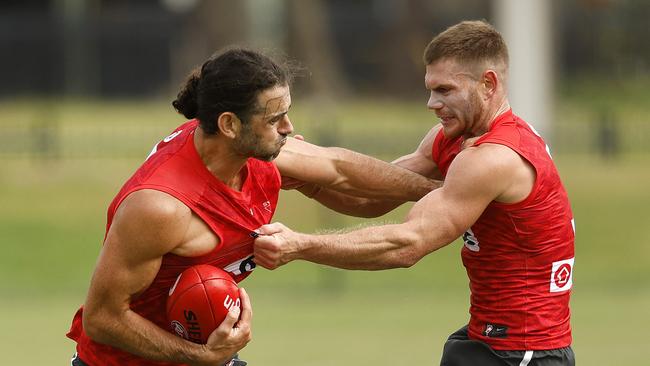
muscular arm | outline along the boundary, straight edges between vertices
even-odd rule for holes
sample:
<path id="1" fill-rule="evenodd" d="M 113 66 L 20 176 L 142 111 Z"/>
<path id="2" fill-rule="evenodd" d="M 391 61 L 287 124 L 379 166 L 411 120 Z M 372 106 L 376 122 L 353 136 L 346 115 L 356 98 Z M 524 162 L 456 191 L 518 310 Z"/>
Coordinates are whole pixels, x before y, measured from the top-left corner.
<path id="1" fill-rule="evenodd" d="M 325 206 L 338 212 L 354 216 L 365 217 L 378 217 L 390 211 L 404 203 L 406 199 L 396 199 L 385 196 L 379 197 L 361 197 L 356 194 L 342 191 L 317 185 L 312 183 L 301 186 L 296 189 L 306 196 L 314 199 Z M 440 128 L 439 124 L 429 131 L 416 150 L 412 153 L 401 157 L 392 162 L 393 165 L 403 168 L 424 177 L 438 180 L 442 178 L 440 173 L 432 159 L 431 154 L 433 141 Z M 439 181 L 435 181 L 434 187 L 437 188 L 443 184 Z"/>
<path id="2" fill-rule="evenodd" d="M 535 179 L 529 168 L 517 154 L 505 147 L 496 145 L 483 146 L 476 148 L 471 148 L 459 154 L 450 167 L 443 187 L 430 193 L 414 205 L 402 224 L 372 227 L 337 235 L 311 235 L 296 233 L 279 224 L 268 225 L 260 228 L 261 236 L 256 240 L 255 247 L 256 262 L 267 268 L 274 268 L 293 260 L 300 259 L 342 268 L 373 270 L 411 266 L 424 256 L 452 242 L 473 224 L 491 201 L 516 202 L 526 197 Z"/>
<path id="3" fill-rule="evenodd" d="M 440 183 L 400 167 L 382 161 L 374 158 L 345 149 L 333 147 L 328 148 L 316 146 L 303 141 L 290 138 L 275 162 L 282 175 L 355 196 L 404 201 L 416 201 L 438 186 Z"/>
<path id="4" fill-rule="evenodd" d="M 169 333 L 131 310 L 129 303 L 148 288 L 159 270 L 163 255 L 173 250 L 182 244 L 191 216 L 190 210 L 175 199 L 161 192 L 145 190 L 135 192 L 128 196 L 117 211 L 99 257 L 84 307 L 83 323 L 86 333 L 94 340 L 152 360 L 197 365 L 223 363 L 249 341 L 250 305 L 246 299 L 242 310 L 241 327 L 232 328 L 239 317 L 238 311 L 230 313 L 224 322 L 211 336 L 206 345 L 195 344 Z"/>

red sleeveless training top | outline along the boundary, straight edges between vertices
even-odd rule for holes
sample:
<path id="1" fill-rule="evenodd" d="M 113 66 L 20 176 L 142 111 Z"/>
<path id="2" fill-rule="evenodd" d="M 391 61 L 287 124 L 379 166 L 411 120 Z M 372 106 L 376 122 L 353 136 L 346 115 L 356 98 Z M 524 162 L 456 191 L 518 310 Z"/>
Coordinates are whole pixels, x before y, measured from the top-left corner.
<path id="1" fill-rule="evenodd" d="M 211 264 L 226 270 L 239 282 L 245 278 L 255 267 L 252 257 L 253 249 L 253 240 L 250 233 L 262 225 L 269 223 L 275 210 L 281 184 L 280 174 L 273 163 L 248 158 L 245 168 L 245 179 L 241 191 L 236 191 L 227 186 L 209 172 L 198 155 L 193 142 L 194 132 L 199 124 L 195 119 L 182 125 L 157 145 L 144 163 L 125 184 L 109 206 L 106 232 L 108 232 L 118 206 L 132 192 L 144 189 L 151 189 L 165 192 L 181 201 L 205 222 L 220 240 L 220 244 L 209 253 L 196 257 L 184 257 L 168 254 L 163 257 L 161 268 L 149 288 L 131 304 L 131 309 L 166 330 L 172 332 L 167 324 L 165 307 L 167 295 L 177 276 L 185 269 L 196 264 Z M 91 366 L 100 365 L 114 366 L 123 365 L 167 365 L 171 364 L 146 360 L 116 348 L 94 342 L 82 330 L 82 307 L 74 316 L 72 326 L 67 336 L 77 342 L 77 351 L 81 359 Z"/>
<path id="2" fill-rule="evenodd" d="M 504 145 L 515 151 L 533 166 L 536 172 L 536 180 L 530 195 L 522 201 L 514 204 L 491 202 L 479 218 L 463 236 L 465 245 L 460 253 L 470 281 L 471 299 L 469 330 L 469 337 L 489 344 L 495 350 L 545 350 L 566 347 L 572 343 L 569 302 L 571 290 L 574 259 L 574 223 L 569 201 L 547 147 L 541 137 L 527 123 L 509 111 L 494 119 L 489 131 L 475 142 L 474 146 L 487 143 Z M 440 132 L 433 141 L 433 159 L 444 176 L 461 148 L 462 138 L 448 139 Z"/>

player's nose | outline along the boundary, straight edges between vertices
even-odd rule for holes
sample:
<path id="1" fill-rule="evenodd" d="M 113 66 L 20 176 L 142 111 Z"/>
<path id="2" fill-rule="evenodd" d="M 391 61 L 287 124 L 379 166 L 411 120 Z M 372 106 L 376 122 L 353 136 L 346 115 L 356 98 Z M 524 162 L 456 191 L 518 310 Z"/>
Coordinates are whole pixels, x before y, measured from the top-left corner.
<path id="1" fill-rule="evenodd" d="M 432 94 L 429 98 L 427 102 L 427 108 L 431 110 L 438 110 L 442 108 L 443 106 L 443 104 L 441 100 Z"/>
<path id="2" fill-rule="evenodd" d="M 293 126 L 288 116 L 289 115 L 285 115 L 280 122 L 279 126 L 278 127 L 278 133 L 282 134 L 283 135 L 288 135 L 293 133 Z"/>

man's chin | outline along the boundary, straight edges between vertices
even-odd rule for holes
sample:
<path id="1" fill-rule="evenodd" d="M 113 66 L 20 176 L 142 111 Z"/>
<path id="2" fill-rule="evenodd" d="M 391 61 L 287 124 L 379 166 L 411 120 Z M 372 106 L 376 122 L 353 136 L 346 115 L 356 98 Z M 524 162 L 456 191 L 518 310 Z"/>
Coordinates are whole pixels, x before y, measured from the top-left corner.
<path id="1" fill-rule="evenodd" d="M 446 139 L 452 139 L 457 137 L 460 135 L 460 131 L 457 130 L 459 129 L 449 126 L 450 127 L 443 126 L 442 131 Z"/>
<path id="2" fill-rule="evenodd" d="M 264 155 L 254 156 L 254 158 L 258 160 L 267 162 L 271 162 L 277 158 L 280 152 L 281 151 L 276 151 L 278 152 L 268 155 Z"/>

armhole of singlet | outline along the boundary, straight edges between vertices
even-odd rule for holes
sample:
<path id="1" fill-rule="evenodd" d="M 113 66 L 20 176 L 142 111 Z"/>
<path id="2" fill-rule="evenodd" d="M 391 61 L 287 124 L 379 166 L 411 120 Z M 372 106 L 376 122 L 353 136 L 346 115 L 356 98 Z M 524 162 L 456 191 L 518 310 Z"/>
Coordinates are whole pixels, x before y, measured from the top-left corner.
<path id="1" fill-rule="evenodd" d="M 210 225 L 209 221 L 193 208 L 193 204 L 194 205 L 190 199 L 168 187 L 164 186 L 147 184 L 134 187 L 121 197 L 121 199 L 116 203 L 114 212 L 113 213 L 113 218 L 122 202 L 131 194 L 137 191 L 145 190 L 146 189 L 153 190 L 165 193 L 176 199 L 180 201 L 185 205 L 207 225 L 211 230 L 218 238 L 220 245 L 223 241 L 223 236 L 219 229 Z"/>
<path id="2" fill-rule="evenodd" d="M 475 146 L 485 143 L 491 143 L 501 145 L 507 147 L 518 155 L 524 160 L 531 166 L 532 166 L 535 172 L 535 181 L 531 190 L 527 196 L 522 200 L 518 202 L 512 203 L 507 203 L 495 201 L 492 203 L 498 207 L 503 207 L 516 208 L 523 205 L 527 204 L 534 197 L 534 193 L 539 190 L 539 172 L 537 166 L 531 162 L 529 158 L 528 158 L 523 154 L 509 142 L 504 140 L 494 138 L 492 139 L 487 139 L 483 141 L 477 141 Z"/>
<path id="3" fill-rule="evenodd" d="M 282 187 L 282 177 L 280 172 L 277 166 L 273 161 L 271 164 L 273 168 L 272 168 L 275 173 L 278 184 L 278 187 Z"/>

